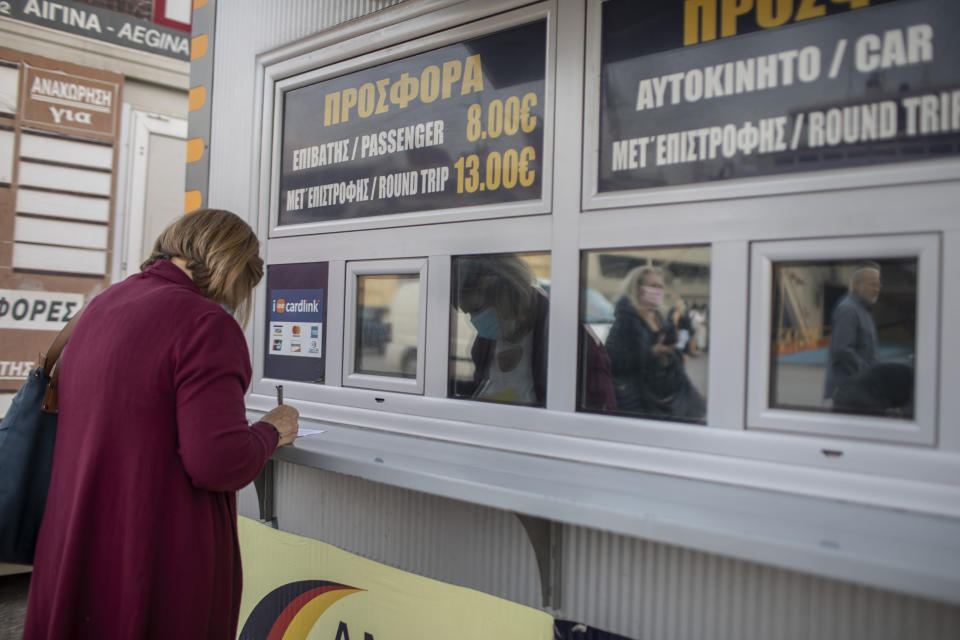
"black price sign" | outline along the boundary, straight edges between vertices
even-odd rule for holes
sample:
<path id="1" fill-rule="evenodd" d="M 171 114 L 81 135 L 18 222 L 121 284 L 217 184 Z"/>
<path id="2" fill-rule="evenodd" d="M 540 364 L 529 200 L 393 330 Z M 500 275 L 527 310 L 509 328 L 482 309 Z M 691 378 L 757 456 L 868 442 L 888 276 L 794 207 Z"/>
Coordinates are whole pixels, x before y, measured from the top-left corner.
<path id="1" fill-rule="evenodd" d="M 278 224 L 283 225 L 538 199 L 541 193 L 542 171 L 546 22 L 542 20 L 289 91 L 285 96 Z"/>
<path id="2" fill-rule="evenodd" d="M 610 0 L 602 6 L 602 43 L 598 187 L 599 193 L 812 170 L 823 170 L 942 157 L 960 151 L 960 65 L 960 4 L 952 0 L 694 0 L 665 3 L 639 3 L 632 0 Z"/>

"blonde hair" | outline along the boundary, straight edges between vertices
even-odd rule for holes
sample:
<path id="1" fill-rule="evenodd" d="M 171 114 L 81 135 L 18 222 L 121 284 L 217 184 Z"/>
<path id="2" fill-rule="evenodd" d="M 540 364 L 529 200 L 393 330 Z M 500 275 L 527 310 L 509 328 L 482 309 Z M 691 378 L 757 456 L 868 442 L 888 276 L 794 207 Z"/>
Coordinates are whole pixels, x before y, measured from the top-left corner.
<path id="1" fill-rule="evenodd" d="M 638 284 L 642 283 L 648 275 L 658 275 L 663 277 L 663 271 L 658 267 L 648 265 L 635 267 L 626 275 L 621 288 L 621 296 L 626 298 L 636 310 L 641 311 L 647 308 L 641 302 L 637 292 Z"/>
<path id="2" fill-rule="evenodd" d="M 150 256 L 140 267 L 142 271 L 159 260 L 178 257 L 185 259 L 193 280 L 205 297 L 228 307 L 241 325 L 245 327 L 250 317 L 253 290 L 263 276 L 263 261 L 259 255 L 259 241 L 251 227 L 237 215 L 225 210 L 202 208 L 186 214 L 169 225 L 157 238 Z"/>

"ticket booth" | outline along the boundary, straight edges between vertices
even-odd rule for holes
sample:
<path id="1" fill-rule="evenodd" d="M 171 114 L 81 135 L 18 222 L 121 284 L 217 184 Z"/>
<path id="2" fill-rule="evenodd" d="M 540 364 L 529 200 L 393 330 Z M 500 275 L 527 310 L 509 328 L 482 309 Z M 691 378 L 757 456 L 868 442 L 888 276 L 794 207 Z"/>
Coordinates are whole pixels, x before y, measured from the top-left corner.
<path id="1" fill-rule="evenodd" d="M 951 328 L 960 308 L 959 143 L 960 139 L 959 8 L 947 0 L 845 0 L 641 3 L 624 0 L 513 1 L 410 0 L 403 2 L 216 3 L 212 36 L 213 80 L 206 204 L 244 214 L 262 237 L 267 270 L 249 336 L 255 371 L 247 406 L 253 419 L 275 406 L 278 384 L 308 433 L 275 454 L 271 476 L 240 494 L 243 514 L 400 568 L 544 609 L 555 617 L 631 638 L 949 638 L 960 630 L 960 401 L 960 337 Z"/>

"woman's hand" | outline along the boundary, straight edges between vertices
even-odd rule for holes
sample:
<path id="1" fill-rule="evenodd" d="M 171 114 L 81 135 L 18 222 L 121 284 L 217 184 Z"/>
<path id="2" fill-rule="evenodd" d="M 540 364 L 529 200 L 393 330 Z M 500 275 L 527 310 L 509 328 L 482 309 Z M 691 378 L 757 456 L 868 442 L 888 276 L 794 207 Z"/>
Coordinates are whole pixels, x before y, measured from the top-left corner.
<path id="1" fill-rule="evenodd" d="M 263 416 L 262 421 L 272 425 L 278 432 L 280 437 L 277 447 L 291 443 L 296 439 L 298 431 L 298 420 L 299 412 L 294 408 L 288 405 L 280 405 L 275 408 Z"/>
<path id="2" fill-rule="evenodd" d="M 656 357 L 668 354 L 676 350 L 676 345 L 664 345 L 665 335 L 661 332 L 658 336 L 655 344 L 651 348 L 651 353 Z"/>

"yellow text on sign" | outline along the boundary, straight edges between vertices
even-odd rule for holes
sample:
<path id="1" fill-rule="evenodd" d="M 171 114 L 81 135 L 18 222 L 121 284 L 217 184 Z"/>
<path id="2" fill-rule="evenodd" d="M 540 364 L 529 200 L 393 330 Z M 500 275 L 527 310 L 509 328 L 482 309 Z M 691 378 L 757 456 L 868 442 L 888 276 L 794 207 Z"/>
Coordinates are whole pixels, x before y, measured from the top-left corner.
<path id="1" fill-rule="evenodd" d="M 390 111 L 392 105 L 401 110 L 417 102 L 428 104 L 438 99 L 447 99 L 455 95 L 467 95 L 484 90 L 481 57 L 479 53 L 467 57 L 463 62 L 455 59 L 436 65 L 429 65 L 422 70 L 419 76 L 405 72 L 397 79 L 386 78 L 326 94 L 324 101 L 324 127 L 347 121 L 355 115 L 362 119 Z"/>
<path id="2" fill-rule="evenodd" d="M 495 190 L 502 188 L 511 189 L 517 186 L 529 187 L 535 182 L 535 171 L 529 167 L 536 158 L 535 148 L 527 146 L 520 150 L 510 149 L 503 152 L 492 151 L 487 154 L 483 163 L 478 155 L 470 154 L 460 157 L 454 164 L 457 174 L 457 193 L 473 193 L 478 191 Z"/>
<path id="3" fill-rule="evenodd" d="M 738 19 L 752 16 L 761 28 L 775 28 L 791 22 L 799 22 L 826 15 L 827 4 L 848 5 L 848 9 L 858 9 L 870 6 L 870 0 L 686 0 L 684 7 L 684 46 L 717 39 L 719 25 L 719 37 L 724 38 L 738 35 Z"/>
<path id="4" fill-rule="evenodd" d="M 472 104 L 468 109 L 468 118 L 466 132 L 468 141 L 473 142 L 479 139 L 496 138 L 502 135 L 514 135 L 520 131 L 527 133 L 533 132 L 537 124 L 537 117 L 531 114 L 531 108 L 537 105 L 537 95 L 530 91 L 521 98 L 517 96 L 511 96 L 503 100 L 497 99 L 491 100 L 487 108 L 486 123 L 482 117 L 483 109 L 480 104 Z"/>

